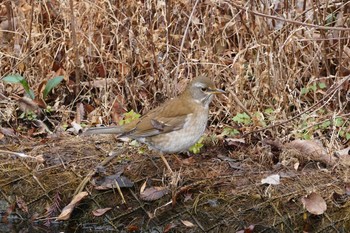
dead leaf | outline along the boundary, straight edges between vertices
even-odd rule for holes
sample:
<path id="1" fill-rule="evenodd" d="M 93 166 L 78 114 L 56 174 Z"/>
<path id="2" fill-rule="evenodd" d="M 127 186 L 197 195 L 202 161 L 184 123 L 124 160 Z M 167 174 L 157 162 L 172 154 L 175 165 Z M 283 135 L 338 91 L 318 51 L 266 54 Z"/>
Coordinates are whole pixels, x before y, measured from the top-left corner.
<path id="1" fill-rule="evenodd" d="M 143 184 L 140 189 L 140 194 L 143 193 L 146 188 L 147 183 L 147 179 Z"/>
<path id="2" fill-rule="evenodd" d="M 34 133 L 32 134 L 35 136 L 42 135 L 47 133 L 49 134 L 53 134 L 53 132 L 49 130 L 48 126 L 42 121 L 37 119 L 35 119 L 34 122 L 35 126 L 39 129 Z"/>
<path id="3" fill-rule="evenodd" d="M 69 132 L 71 132 L 77 135 L 78 134 L 82 132 L 82 128 L 80 124 L 77 124 L 74 120 L 71 124 L 72 127 L 66 130 Z"/>
<path id="4" fill-rule="evenodd" d="M 343 165 L 344 166 L 350 166 L 350 147 L 343 149 L 335 152 L 335 154 L 339 159 L 339 163 Z"/>
<path id="5" fill-rule="evenodd" d="M 102 216 L 103 215 L 108 211 L 112 209 L 113 208 L 107 207 L 109 208 L 105 208 L 94 210 L 93 209 L 92 214 L 96 217 Z"/>
<path id="6" fill-rule="evenodd" d="M 170 223 L 166 225 L 163 230 L 163 233 L 168 233 L 169 231 L 177 226 L 175 223 Z"/>
<path id="7" fill-rule="evenodd" d="M 126 227 L 128 233 L 129 232 L 139 232 L 140 228 L 138 226 L 134 225 L 130 225 Z"/>
<path id="8" fill-rule="evenodd" d="M 19 109 L 20 107 L 21 111 L 26 112 L 30 112 L 30 111 L 34 112 L 35 110 L 39 109 L 39 107 L 37 103 L 35 101 L 28 97 L 23 97 L 18 99 L 19 105 Z"/>
<path id="9" fill-rule="evenodd" d="M 126 177 L 119 174 L 114 174 L 116 175 L 112 175 L 105 177 L 104 177 L 98 180 L 94 180 L 92 181 L 95 186 L 95 189 L 98 190 L 106 190 L 110 189 L 117 188 L 116 183 L 117 182 L 119 187 L 122 188 L 128 188 L 133 187 L 134 183 Z"/>
<path id="10" fill-rule="evenodd" d="M 246 228 L 243 230 L 238 231 L 235 233 L 252 233 L 255 227 L 255 225 L 250 225 L 250 226 Z"/>
<path id="11" fill-rule="evenodd" d="M 267 177 L 262 179 L 261 182 L 263 184 L 277 185 L 280 184 L 280 178 L 279 174 L 275 174 L 271 175 Z"/>
<path id="12" fill-rule="evenodd" d="M 73 121 L 80 125 L 82 120 L 84 119 L 85 113 L 84 105 L 82 103 L 78 103 L 77 105 L 76 114 L 75 121 Z"/>
<path id="13" fill-rule="evenodd" d="M 15 137 L 16 136 L 14 130 L 12 128 L 8 128 L 0 127 L 0 132 L 4 135 L 12 137 Z"/>
<path id="14" fill-rule="evenodd" d="M 227 148 L 232 150 L 234 149 L 238 149 L 246 147 L 247 145 L 245 141 L 245 139 L 235 138 L 224 138 L 224 144 Z"/>
<path id="15" fill-rule="evenodd" d="M 84 198 L 88 195 L 88 193 L 84 191 L 77 194 L 67 206 L 65 206 L 61 213 L 57 218 L 57 220 L 67 220 L 69 219 L 72 212 L 77 204 Z"/>
<path id="16" fill-rule="evenodd" d="M 28 213 L 28 207 L 26 203 L 23 199 L 24 198 L 16 196 L 16 203 L 17 205 L 23 212 Z"/>
<path id="17" fill-rule="evenodd" d="M 179 220 L 187 227 L 195 227 L 195 226 L 192 222 L 185 220 Z"/>
<path id="18" fill-rule="evenodd" d="M 169 192 L 168 188 L 164 187 L 151 187 L 146 189 L 140 194 L 140 198 L 145 201 L 152 201 L 157 200 L 164 196 L 165 195 Z"/>
<path id="19" fill-rule="evenodd" d="M 326 211 L 327 207 L 325 200 L 317 193 L 313 192 L 312 193 L 302 198 L 301 200 L 304 206 L 305 209 L 312 214 L 316 215 L 320 215 L 322 214 Z"/>
<path id="20" fill-rule="evenodd" d="M 298 139 L 286 144 L 285 143 L 285 148 L 290 149 L 294 149 L 300 152 L 305 158 L 309 160 L 320 161 L 324 163 L 329 165 L 333 165 L 337 160 L 337 158 L 332 155 L 328 155 L 326 150 L 325 149 L 319 142 L 311 140 L 300 140 Z"/>

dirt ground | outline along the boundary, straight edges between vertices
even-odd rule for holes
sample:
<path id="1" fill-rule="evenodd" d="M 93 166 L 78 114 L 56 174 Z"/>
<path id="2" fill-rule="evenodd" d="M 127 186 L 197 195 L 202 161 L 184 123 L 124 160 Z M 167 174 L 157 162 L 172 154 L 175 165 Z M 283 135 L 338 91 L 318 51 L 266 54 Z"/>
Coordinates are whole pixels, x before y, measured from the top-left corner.
<path id="1" fill-rule="evenodd" d="M 17 151 L 36 158 L 21 158 L 17 156 L 0 153 L 0 179 L 2 224 L 0 226 L 2 232 L 19 232 L 19 228 L 28 230 L 20 232 L 72 232 L 106 232 L 110 231 L 131 232 L 240 232 L 338 232 L 350 232 L 350 203 L 349 196 L 346 192 L 349 169 L 338 163 L 331 167 L 318 162 L 310 161 L 301 164 L 297 170 L 292 166 L 278 162 L 283 152 L 275 152 L 271 146 L 258 142 L 253 145 L 229 146 L 223 142 L 207 142 L 201 153 L 194 155 L 183 154 L 167 156 L 168 162 L 178 176 L 177 184 L 170 184 L 173 180 L 159 157 L 145 147 L 119 142 L 112 136 L 96 136 L 88 137 L 64 135 L 58 138 L 31 141 L 13 138 L 0 146 L 0 151 Z M 301 199 L 312 192 L 316 192 L 324 198 L 327 204 L 327 211 L 321 215 L 310 214 L 303 206 Z M 85 191 L 89 194 L 77 205 L 67 221 L 55 221 L 55 219 L 79 191 Z M 121 194 L 116 187 L 97 191 L 100 181 L 111 175 L 122 178 L 127 187 L 123 187 L 119 182 Z M 169 187 L 168 191 L 152 197 L 150 201 L 141 194 L 140 189 Z M 280 174 L 280 183 L 276 185 L 262 184 L 261 179 L 273 174 Z M 112 208 L 99 216 L 98 212 L 105 208 Z"/>

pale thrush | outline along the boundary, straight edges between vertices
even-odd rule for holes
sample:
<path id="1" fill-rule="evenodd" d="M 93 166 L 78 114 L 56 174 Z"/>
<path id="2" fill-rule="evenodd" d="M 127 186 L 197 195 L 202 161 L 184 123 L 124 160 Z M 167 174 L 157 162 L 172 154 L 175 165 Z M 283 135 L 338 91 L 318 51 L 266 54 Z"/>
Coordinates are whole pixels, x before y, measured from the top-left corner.
<path id="1" fill-rule="evenodd" d="M 190 82 L 183 93 L 176 97 L 167 101 L 150 111 L 141 118 L 123 126 L 102 127 L 90 128 L 84 134 L 116 134 L 120 137 L 127 137 L 146 144 L 151 148 L 160 152 L 161 157 L 168 169 L 172 172 L 170 167 L 162 153 L 172 153 L 181 152 L 186 150 L 197 142 L 204 133 L 208 121 L 209 105 L 213 98 L 214 94 L 224 93 L 224 91 L 215 87 L 214 83 L 208 77 L 200 76 Z"/>

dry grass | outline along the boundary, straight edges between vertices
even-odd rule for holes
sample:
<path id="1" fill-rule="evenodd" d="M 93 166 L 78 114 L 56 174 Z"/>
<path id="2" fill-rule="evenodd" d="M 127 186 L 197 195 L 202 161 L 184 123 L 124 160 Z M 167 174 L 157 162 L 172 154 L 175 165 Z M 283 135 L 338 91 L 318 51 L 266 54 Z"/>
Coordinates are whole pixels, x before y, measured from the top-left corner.
<path id="1" fill-rule="evenodd" d="M 252 149 L 248 154 L 252 156 L 260 153 L 259 157 L 250 159 L 241 154 L 232 152 L 230 156 L 239 158 L 250 171 L 244 170 L 249 174 L 254 174 L 255 170 L 270 171 L 273 160 L 265 161 L 270 152 L 259 151 L 257 145 L 264 138 L 278 139 L 283 142 L 298 138 L 319 139 L 330 152 L 350 146 L 346 133 L 350 134 L 349 112 L 350 108 L 349 76 L 350 72 L 350 5 L 347 1 L 327 0 L 308 1 L 304 0 L 288 1 L 257 0 L 251 1 L 110 1 L 30 1 L 20 0 L 0 2 L 0 79 L 9 74 L 18 73 L 25 77 L 36 96 L 40 96 L 43 81 L 58 75 L 64 75 L 65 80 L 44 101 L 53 109 L 48 113 L 39 107 L 35 110 L 38 114 L 37 119 L 45 123 L 57 136 L 74 121 L 89 125 L 100 123 L 108 124 L 119 119 L 123 112 L 133 110 L 142 114 L 157 105 L 162 101 L 179 93 L 192 78 L 204 72 L 229 93 L 225 96 L 221 96 L 213 103 L 210 133 L 219 134 L 225 128 L 238 129 Z M 222 177 L 222 184 L 209 183 L 208 188 L 221 187 L 214 195 L 224 193 L 222 197 L 230 207 L 228 224 L 238 220 L 240 228 L 260 217 L 251 213 L 263 207 L 275 209 L 286 199 L 287 207 L 272 214 L 270 219 L 262 223 L 272 226 L 279 225 L 271 219 L 277 213 L 281 218 L 277 220 L 294 230 L 292 221 L 301 216 L 299 206 L 286 221 L 290 200 L 304 195 L 308 185 L 322 191 L 321 183 L 338 185 L 349 180 L 346 168 L 339 168 L 333 175 L 321 173 L 318 169 L 308 170 L 311 177 L 304 179 L 302 174 L 298 174 L 298 178 L 280 188 L 289 189 L 285 197 L 282 190 L 277 190 L 273 200 L 258 198 L 256 207 L 252 206 L 239 209 L 237 202 L 252 201 L 247 196 L 253 187 L 252 181 L 241 188 L 242 194 L 224 189 L 240 181 L 225 173 L 227 166 L 211 161 L 206 168 L 218 172 L 217 176 Z M 23 88 L 18 85 L 8 84 L 0 81 L 0 127 L 16 129 L 16 136 L 32 137 L 36 127 L 31 120 L 18 118 L 24 109 Z M 234 100 L 236 95 L 253 118 L 251 124 L 238 124 L 232 118 L 243 111 Z M 199 169 L 183 171 L 183 177 L 195 177 Z M 6 136 L 0 140 L 0 144 L 11 143 L 14 139 Z M 212 199 L 210 195 L 205 192 L 196 198 Z M 217 229 L 213 223 L 203 229 Z M 260 179 L 261 174 L 256 173 L 256 179 Z M 322 192 L 327 196 L 330 189 Z M 212 179 L 216 174 L 208 173 Z M 218 221 L 221 228 L 225 223 Z M 13 176 L 6 181 L 12 182 Z M 44 187 L 47 192 L 51 187 Z"/>

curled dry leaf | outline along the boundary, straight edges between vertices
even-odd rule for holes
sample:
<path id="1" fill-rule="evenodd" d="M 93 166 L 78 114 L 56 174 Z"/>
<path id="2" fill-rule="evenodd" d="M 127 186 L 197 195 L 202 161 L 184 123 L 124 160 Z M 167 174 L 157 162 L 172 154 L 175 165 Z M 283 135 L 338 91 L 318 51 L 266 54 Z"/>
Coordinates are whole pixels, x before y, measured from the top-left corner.
<path id="1" fill-rule="evenodd" d="M 146 188 L 147 183 L 147 179 L 143 184 L 140 189 L 140 194 L 142 194 Z"/>
<path id="2" fill-rule="evenodd" d="M 109 208 L 105 208 L 94 210 L 93 209 L 92 214 L 97 217 L 104 215 L 107 211 L 111 210 L 113 208 L 107 207 Z"/>
<path id="3" fill-rule="evenodd" d="M 82 199 L 88 195 L 88 193 L 84 191 L 77 194 L 67 206 L 65 206 L 61 213 L 57 218 L 57 220 L 67 220 L 69 219 L 71 214 L 75 207 Z"/>
<path id="4" fill-rule="evenodd" d="M 167 224 L 164 228 L 163 233 L 167 233 L 171 231 L 170 230 L 176 227 L 177 225 L 174 223 L 171 223 Z"/>
<path id="5" fill-rule="evenodd" d="M 128 188 L 133 187 L 134 183 L 126 177 L 119 174 L 114 174 L 116 175 L 111 175 L 98 180 L 93 180 L 94 185 L 96 190 L 106 190 L 114 188 L 117 188 L 116 181 L 120 188 Z"/>
<path id="6" fill-rule="evenodd" d="M 195 227 L 195 226 L 192 222 L 185 220 L 179 220 L 187 227 Z"/>
<path id="7" fill-rule="evenodd" d="M 294 149 L 298 151 L 306 157 L 307 159 L 316 161 L 320 161 L 324 163 L 329 165 L 333 165 L 336 161 L 337 159 L 333 155 L 329 155 L 325 149 L 319 142 L 311 140 L 295 140 L 291 142 L 286 144 L 285 143 L 285 148 L 290 149 Z"/>
<path id="8" fill-rule="evenodd" d="M 315 215 L 320 215 L 324 213 L 326 211 L 327 207 L 325 200 L 317 193 L 313 192 L 300 200 L 302 201 L 302 202 L 307 211 Z"/>
<path id="9" fill-rule="evenodd" d="M 152 201 L 157 200 L 164 196 L 165 195 L 169 192 L 168 188 L 164 187 L 151 187 L 146 189 L 140 194 L 140 198 L 145 201 Z"/>
<path id="10" fill-rule="evenodd" d="M 82 128 L 80 124 L 77 124 L 74 120 L 71 124 L 72 127 L 67 130 L 67 131 L 72 132 L 75 134 L 78 134 L 82 132 Z"/>
<path id="11" fill-rule="evenodd" d="M 267 184 L 276 185 L 280 184 L 280 175 L 278 174 L 274 174 L 272 175 L 271 175 L 267 177 L 262 179 L 261 182 L 263 184 Z"/>

